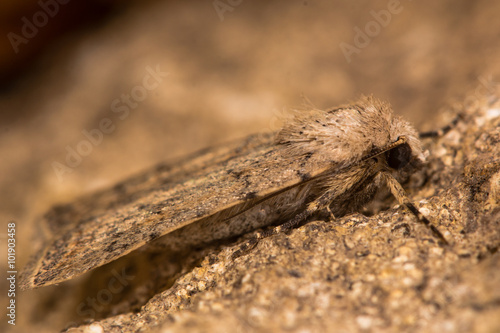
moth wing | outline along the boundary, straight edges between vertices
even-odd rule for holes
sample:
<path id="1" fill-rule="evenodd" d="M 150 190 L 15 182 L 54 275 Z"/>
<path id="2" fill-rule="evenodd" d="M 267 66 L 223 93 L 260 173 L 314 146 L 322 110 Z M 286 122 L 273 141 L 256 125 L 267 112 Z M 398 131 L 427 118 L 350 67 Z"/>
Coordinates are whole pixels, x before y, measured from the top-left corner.
<path id="1" fill-rule="evenodd" d="M 239 204 L 242 208 L 248 200 L 269 196 L 273 193 L 301 183 L 310 177 L 314 177 L 331 167 L 331 163 L 311 161 L 310 156 L 296 156 L 288 159 L 286 147 L 274 143 L 274 135 L 250 136 L 237 143 L 203 151 L 173 165 L 163 165 L 123 182 L 112 188 L 83 198 L 71 204 L 55 207 L 44 216 L 41 222 L 48 224 L 53 235 L 43 250 L 30 261 L 20 276 L 20 289 L 28 289 L 61 282 L 77 276 L 119 258 L 151 241 L 193 222 L 228 209 L 237 215 Z"/>

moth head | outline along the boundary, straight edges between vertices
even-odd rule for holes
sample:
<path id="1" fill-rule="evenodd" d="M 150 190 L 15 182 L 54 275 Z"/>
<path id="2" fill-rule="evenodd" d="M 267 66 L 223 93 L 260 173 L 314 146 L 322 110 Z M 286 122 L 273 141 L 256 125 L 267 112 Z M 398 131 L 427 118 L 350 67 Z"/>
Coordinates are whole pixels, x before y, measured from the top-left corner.
<path id="1" fill-rule="evenodd" d="M 402 174 L 409 174 L 420 168 L 424 164 L 426 159 L 417 132 L 408 122 L 401 118 L 395 116 L 391 122 L 390 140 L 392 144 L 399 142 L 403 142 L 400 144 L 396 144 L 395 146 L 384 153 L 385 159 L 388 167 Z"/>
<path id="2" fill-rule="evenodd" d="M 418 133 L 407 121 L 398 116 L 394 116 L 391 121 L 390 140 L 392 142 L 397 142 L 397 140 L 403 137 L 405 138 L 405 143 L 397 146 L 386 153 L 387 162 L 390 167 L 397 170 L 401 169 L 408 165 L 412 162 L 420 164 L 424 163 L 426 159 L 423 150 Z"/>

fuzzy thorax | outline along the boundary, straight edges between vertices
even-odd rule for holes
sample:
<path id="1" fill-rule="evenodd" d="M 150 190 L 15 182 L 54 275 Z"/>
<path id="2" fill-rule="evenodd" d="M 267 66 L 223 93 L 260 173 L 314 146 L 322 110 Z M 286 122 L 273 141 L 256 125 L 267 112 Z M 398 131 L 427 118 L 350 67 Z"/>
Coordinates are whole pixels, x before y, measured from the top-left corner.
<path id="1" fill-rule="evenodd" d="M 356 102 L 325 111 L 316 109 L 307 112 L 297 113 L 293 119 L 286 124 L 277 136 L 277 143 L 287 145 L 288 156 L 310 155 L 314 158 L 321 160 L 326 160 L 343 165 L 350 165 L 360 161 L 366 155 L 375 150 L 380 150 L 394 142 L 401 136 L 405 136 L 412 151 L 412 157 L 424 162 L 425 160 L 418 134 L 410 124 L 398 116 L 394 116 L 390 104 L 369 96 L 363 96 Z"/>

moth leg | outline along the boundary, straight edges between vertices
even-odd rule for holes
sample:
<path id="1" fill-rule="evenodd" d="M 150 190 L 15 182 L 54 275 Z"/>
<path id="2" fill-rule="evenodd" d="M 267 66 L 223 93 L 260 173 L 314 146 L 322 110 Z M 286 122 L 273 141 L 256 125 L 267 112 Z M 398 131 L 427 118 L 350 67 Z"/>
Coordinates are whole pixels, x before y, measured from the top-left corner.
<path id="1" fill-rule="evenodd" d="M 415 207 L 406 194 L 404 190 L 397 180 L 393 176 L 387 172 L 381 172 L 381 173 L 392 194 L 396 198 L 400 205 L 406 206 L 410 212 L 414 214 L 418 221 L 426 225 L 440 241 L 446 245 L 450 245 L 449 244 L 440 231 Z"/>
<path id="2" fill-rule="evenodd" d="M 328 205 L 327 204 L 326 209 L 330 215 L 330 216 L 332 220 L 335 220 L 335 216 L 331 210 L 330 207 L 330 205 Z"/>
<path id="3" fill-rule="evenodd" d="M 329 206 L 329 205 L 339 193 L 332 191 L 328 191 L 307 205 L 307 208 L 292 219 L 280 225 L 273 228 L 266 229 L 261 232 L 256 233 L 256 235 L 250 239 L 237 250 L 233 253 L 232 258 L 234 259 L 240 256 L 244 253 L 247 252 L 257 245 L 259 240 L 281 233 L 286 232 L 292 229 L 297 226 L 302 222 L 320 209 L 322 209 Z"/>
<path id="4" fill-rule="evenodd" d="M 443 136 L 456 126 L 460 120 L 464 118 L 463 114 L 458 114 L 454 120 L 449 124 L 440 129 L 431 131 L 423 132 L 419 133 L 419 137 L 422 138 L 434 138 Z"/>

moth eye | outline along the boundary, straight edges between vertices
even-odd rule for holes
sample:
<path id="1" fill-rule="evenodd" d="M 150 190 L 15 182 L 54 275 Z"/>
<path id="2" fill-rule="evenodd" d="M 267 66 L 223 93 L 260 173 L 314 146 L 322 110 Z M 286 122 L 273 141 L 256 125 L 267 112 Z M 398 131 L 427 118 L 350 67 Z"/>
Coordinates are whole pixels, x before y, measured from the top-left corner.
<path id="1" fill-rule="evenodd" d="M 408 164 L 411 158 L 411 147 L 406 143 L 396 147 L 388 152 L 387 151 L 386 159 L 389 166 L 394 169 L 398 169 L 402 168 Z"/>

